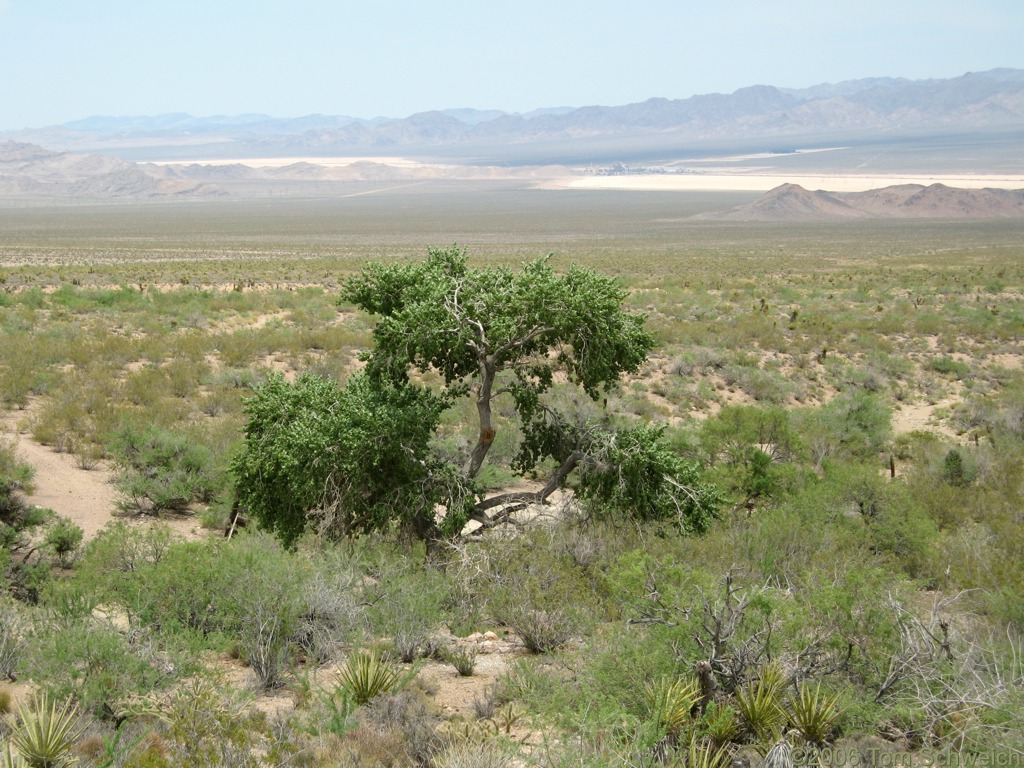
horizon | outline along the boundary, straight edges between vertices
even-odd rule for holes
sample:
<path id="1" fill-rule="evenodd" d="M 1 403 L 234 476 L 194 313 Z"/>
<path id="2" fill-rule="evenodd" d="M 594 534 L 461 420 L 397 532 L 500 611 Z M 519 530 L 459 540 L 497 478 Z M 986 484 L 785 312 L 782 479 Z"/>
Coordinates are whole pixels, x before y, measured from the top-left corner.
<path id="1" fill-rule="evenodd" d="M 965 72 L 942 78 L 906 78 L 899 76 L 870 76 L 839 81 L 823 81 L 799 87 L 766 83 L 752 83 L 729 92 L 711 92 L 671 98 L 658 96 L 652 96 L 639 102 L 565 105 L 543 105 L 522 111 L 504 110 L 499 107 L 483 108 L 461 105 L 428 108 L 415 113 L 381 115 L 363 115 L 317 112 L 289 115 L 255 112 L 198 114 L 181 111 L 174 111 L 153 113 L 117 114 L 102 114 L 98 113 L 80 116 L 52 126 L 27 126 L 27 130 L 65 125 L 92 120 L 142 120 L 175 117 L 187 118 L 199 120 L 256 118 L 277 121 L 300 120 L 308 118 L 346 118 L 367 122 L 382 120 L 402 120 L 417 114 L 436 112 L 445 113 L 465 111 L 481 113 L 496 112 L 505 115 L 518 115 L 523 116 L 551 110 L 573 110 L 591 107 L 615 107 L 657 99 L 684 100 L 706 95 L 732 95 L 747 88 L 766 86 L 784 91 L 809 89 L 822 86 L 833 86 L 860 80 L 882 79 L 912 81 L 944 80 L 976 75 L 983 75 L 989 72 L 1003 70 L 1024 72 L 1014 67 L 994 67 L 987 70 Z"/>
<path id="2" fill-rule="evenodd" d="M 540 109 L 640 103 L 652 98 L 681 99 L 761 85 L 790 89 L 869 78 L 944 79 L 999 68 L 1024 68 L 1024 5 L 1012 0 L 983 0 L 967 8 L 945 0 L 908 0 L 892 8 L 887 0 L 867 0 L 855 9 L 797 0 L 769 8 L 754 0 L 736 0 L 723 9 L 667 0 L 540 3 L 534 0 L 466 8 L 447 0 L 426 7 L 401 0 L 381 0 L 375 3 L 267 0 L 138 4 L 125 0 L 80 5 L 58 0 L 0 0 L 0 65 L 16 75 L 0 83 L 0 131 L 41 128 L 94 117 L 266 115 L 280 120 L 314 115 L 399 118 L 422 112 L 467 109 L 524 114 Z"/>

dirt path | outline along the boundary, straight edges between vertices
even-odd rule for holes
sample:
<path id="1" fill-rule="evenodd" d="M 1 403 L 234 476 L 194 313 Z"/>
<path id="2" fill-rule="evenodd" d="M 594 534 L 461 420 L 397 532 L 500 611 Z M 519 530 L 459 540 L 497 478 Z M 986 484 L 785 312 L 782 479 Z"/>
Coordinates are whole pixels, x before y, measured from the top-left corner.
<path id="1" fill-rule="evenodd" d="M 17 411 L 5 414 L 1 421 L 3 439 L 14 443 L 17 456 L 35 467 L 34 491 L 28 498 L 29 502 L 53 510 L 58 514 L 71 520 L 83 529 L 87 540 L 92 538 L 111 518 L 116 508 L 117 493 L 112 483 L 112 473 L 101 465 L 89 471 L 79 468 L 73 455 L 56 452 L 35 442 L 20 423 L 24 421 L 28 411 Z"/>

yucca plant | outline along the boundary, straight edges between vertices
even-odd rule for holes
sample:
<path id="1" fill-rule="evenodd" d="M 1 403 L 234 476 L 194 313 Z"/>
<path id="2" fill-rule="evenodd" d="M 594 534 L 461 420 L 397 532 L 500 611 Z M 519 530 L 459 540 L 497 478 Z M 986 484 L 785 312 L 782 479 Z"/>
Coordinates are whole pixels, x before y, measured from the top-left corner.
<path id="1" fill-rule="evenodd" d="M 345 664 L 338 673 L 340 683 L 349 693 L 356 705 L 363 705 L 379 695 L 389 692 L 397 687 L 400 681 L 400 674 L 395 667 L 375 651 L 369 652 L 362 651 L 349 657 Z"/>
<path id="2" fill-rule="evenodd" d="M 774 664 L 763 668 L 759 679 L 738 690 L 736 694 L 737 707 L 747 733 L 758 741 L 773 741 L 787 717 L 781 701 L 783 688 L 785 684 L 785 674 Z"/>
<path id="3" fill-rule="evenodd" d="M 839 705 L 839 694 L 823 695 L 819 684 L 812 689 L 809 683 L 803 682 L 789 703 L 789 713 L 792 723 L 806 741 L 819 749 L 825 745 L 842 711 Z"/>
<path id="4" fill-rule="evenodd" d="M 671 680 L 664 678 L 654 685 L 648 684 L 645 690 L 645 697 L 652 718 L 666 735 L 672 738 L 677 738 L 690 720 L 692 710 L 700 697 L 700 688 L 697 679 L 681 679 Z"/>
<path id="5" fill-rule="evenodd" d="M 726 746 L 716 746 L 708 742 L 691 739 L 687 748 L 683 753 L 683 759 L 677 759 L 676 765 L 688 768 L 729 768 L 732 764 L 732 751 Z"/>
<path id="6" fill-rule="evenodd" d="M 77 759 L 72 756 L 72 747 L 84 730 L 79 724 L 79 718 L 70 700 L 59 706 L 44 693 L 36 698 L 31 707 L 18 707 L 18 724 L 9 737 L 10 743 L 4 760 L 18 766 L 17 756 L 21 758 L 21 764 L 34 768 L 62 768 L 76 763 Z"/>
<path id="7" fill-rule="evenodd" d="M 28 765 L 17 753 L 12 751 L 11 745 L 7 743 L 0 752 L 0 768 L 24 768 Z"/>

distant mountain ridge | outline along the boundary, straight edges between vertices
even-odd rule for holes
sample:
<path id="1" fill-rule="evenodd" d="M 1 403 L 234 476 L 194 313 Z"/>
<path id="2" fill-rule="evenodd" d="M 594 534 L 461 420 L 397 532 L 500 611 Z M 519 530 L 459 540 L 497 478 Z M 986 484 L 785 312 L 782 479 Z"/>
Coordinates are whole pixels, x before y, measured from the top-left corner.
<path id="1" fill-rule="evenodd" d="M 869 78 L 794 90 L 758 84 L 727 94 L 702 94 L 683 99 L 654 98 L 628 105 L 541 109 L 523 115 L 493 110 L 455 109 L 421 112 L 401 119 L 316 115 L 294 118 L 275 118 L 265 115 L 195 117 L 183 114 L 127 117 L 91 117 L 57 126 L 0 134 L 11 138 L 66 149 L 82 150 L 154 145 L 198 146 L 206 143 L 258 155 L 311 152 L 322 154 L 446 148 L 471 154 L 476 147 L 499 145 L 512 146 L 539 142 L 586 141 L 626 138 L 654 146 L 670 146 L 688 141 L 905 131 L 973 131 L 996 128 L 1024 129 L 1024 70 L 999 69 L 947 79 L 911 80 L 895 78 Z"/>
<path id="2" fill-rule="evenodd" d="M 114 157 L 57 152 L 29 144 L 13 142 L 0 143 L 0 197 L 31 199 L 86 199 L 135 200 L 213 197 L 225 196 L 226 192 L 213 184 L 188 180 L 158 179 L 146 173 L 136 164 L 126 162 Z"/>
<path id="3" fill-rule="evenodd" d="M 777 221 L 784 222 L 887 218 L 1024 218 L 1024 190 L 954 188 L 939 183 L 928 185 L 908 184 L 891 186 L 862 192 L 843 193 L 822 191 L 810 191 L 796 184 L 788 183 L 771 190 L 754 202 L 720 214 L 701 215 L 705 219 L 748 221 Z"/>

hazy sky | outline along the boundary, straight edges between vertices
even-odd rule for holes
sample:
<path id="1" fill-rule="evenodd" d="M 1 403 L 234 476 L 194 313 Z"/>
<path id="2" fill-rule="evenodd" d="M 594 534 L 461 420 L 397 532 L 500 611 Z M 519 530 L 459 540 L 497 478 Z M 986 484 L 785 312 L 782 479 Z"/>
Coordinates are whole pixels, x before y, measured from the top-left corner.
<path id="1" fill-rule="evenodd" d="M 619 105 L 653 97 L 683 98 L 702 93 L 727 92 L 758 83 L 794 87 L 873 76 L 947 77 L 999 67 L 1024 68 L 1024 0 L 621 0 L 193 0 L 0 0 L 0 130 L 42 126 L 93 115 L 129 115 L 186 112 L 196 115 L 264 113 L 287 118 L 311 113 L 402 117 L 423 110 L 468 107 L 525 111 L 547 106 Z"/>

